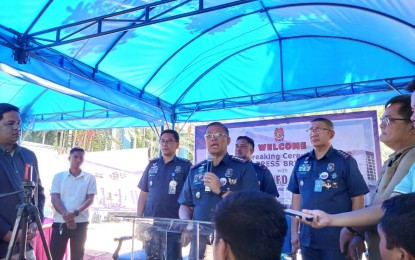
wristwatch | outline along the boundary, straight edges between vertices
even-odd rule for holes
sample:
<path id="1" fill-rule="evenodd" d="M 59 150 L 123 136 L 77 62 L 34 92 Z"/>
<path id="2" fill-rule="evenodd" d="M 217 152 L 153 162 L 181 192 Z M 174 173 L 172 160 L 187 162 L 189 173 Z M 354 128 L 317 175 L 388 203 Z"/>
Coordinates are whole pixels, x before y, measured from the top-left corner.
<path id="1" fill-rule="evenodd" d="M 79 210 L 74 210 L 74 214 L 75 216 L 79 216 L 80 212 Z"/>
<path id="2" fill-rule="evenodd" d="M 222 198 L 223 198 L 223 196 L 227 191 L 227 189 L 223 186 L 220 187 L 220 192 L 218 194 L 219 197 Z"/>

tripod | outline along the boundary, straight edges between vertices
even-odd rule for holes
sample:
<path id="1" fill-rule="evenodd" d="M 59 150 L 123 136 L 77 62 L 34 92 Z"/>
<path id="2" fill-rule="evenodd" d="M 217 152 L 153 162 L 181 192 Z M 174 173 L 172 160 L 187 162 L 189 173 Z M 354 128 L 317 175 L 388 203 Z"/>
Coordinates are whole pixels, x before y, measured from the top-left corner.
<path id="1" fill-rule="evenodd" d="M 9 244 L 7 253 L 6 260 L 10 260 L 13 253 L 20 226 L 21 230 L 21 234 L 19 253 L 19 260 L 26 260 L 27 231 L 31 216 L 34 216 L 36 221 L 41 238 L 44 250 L 45 250 L 48 260 L 52 260 L 51 254 L 46 242 L 45 236 L 42 228 L 42 224 L 40 218 L 38 208 L 31 203 L 30 200 L 33 196 L 35 185 L 35 183 L 31 181 L 23 181 L 21 186 L 23 190 L 23 204 L 18 205 L 17 210 L 17 215 L 12 234 Z"/>

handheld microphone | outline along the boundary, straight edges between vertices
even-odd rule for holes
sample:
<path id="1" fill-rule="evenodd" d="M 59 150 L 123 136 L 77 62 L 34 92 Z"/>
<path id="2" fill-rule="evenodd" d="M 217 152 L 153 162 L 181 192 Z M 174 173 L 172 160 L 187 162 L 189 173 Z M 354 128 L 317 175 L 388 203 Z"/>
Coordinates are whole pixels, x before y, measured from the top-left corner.
<path id="1" fill-rule="evenodd" d="M 206 170 L 206 172 L 211 172 L 213 165 L 213 157 L 210 153 L 207 157 Z M 206 186 L 205 187 L 205 192 L 211 192 L 211 191 L 210 187 Z"/>

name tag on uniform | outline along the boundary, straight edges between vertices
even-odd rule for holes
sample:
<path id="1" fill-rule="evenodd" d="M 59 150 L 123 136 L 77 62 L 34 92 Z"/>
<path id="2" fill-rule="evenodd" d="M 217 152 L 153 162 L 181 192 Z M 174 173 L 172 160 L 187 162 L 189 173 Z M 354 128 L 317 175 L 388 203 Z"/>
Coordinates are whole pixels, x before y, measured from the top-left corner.
<path id="1" fill-rule="evenodd" d="M 314 192 L 321 192 L 322 190 L 323 185 L 323 181 L 320 179 L 318 179 L 315 181 Z"/>

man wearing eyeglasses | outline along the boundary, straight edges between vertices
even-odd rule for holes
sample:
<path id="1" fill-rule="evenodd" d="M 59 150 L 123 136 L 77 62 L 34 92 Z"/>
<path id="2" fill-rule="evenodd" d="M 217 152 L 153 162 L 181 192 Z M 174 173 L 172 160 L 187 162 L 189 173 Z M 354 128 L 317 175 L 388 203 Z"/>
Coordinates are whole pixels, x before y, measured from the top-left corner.
<path id="1" fill-rule="evenodd" d="M 333 123 L 329 120 L 325 118 L 316 118 L 311 121 L 311 125 L 308 130 L 311 143 L 314 149 L 298 158 L 294 167 L 288 186 L 288 190 L 292 192 L 292 208 L 296 210 L 300 210 L 304 208 L 316 208 L 331 213 L 339 213 L 359 209 L 364 207 L 364 196 L 369 190 L 359 169 L 356 160 L 348 154 L 342 151 L 334 149 L 331 144 L 331 141 L 335 135 Z M 335 260 L 345 258 L 340 249 L 339 239 L 341 228 L 333 227 L 317 230 L 313 229 L 307 225 L 301 224 L 300 229 L 298 233 L 299 219 L 292 218 L 291 234 L 292 248 L 294 253 L 301 248 L 302 260 L 326 259 Z"/>
<path id="2" fill-rule="evenodd" d="M 336 226 L 349 225 L 360 231 L 369 230 L 367 233 L 370 259 L 381 259 L 381 253 L 379 249 L 379 245 L 385 247 L 378 234 L 381 230 L 375 226 L 383 214 L 381 207 L 384 200 L 402 194 L 415 193 L 415 187 L 415 147 L 414 135 L 415 117 L 415 80 L 412 80 L 407 87 L 408 91 L 412 92 L 412 96 L 406 95 L 401 95 L 393 98 L 388 101 L 385 106 L 385 112 L 381 119 L 381 141 L 383 142 L 395 151 L 384 164 L 379 183 L 378 188 L 374 196 L 372 206 L 358 211 L 332 215 L 318 210 L 306 210 L 307 213 L 319 216 L 311 222 L 303 222 L 311 225 L 316 228 L 321 228 L 327 226 Z M 383 248 L 383 252 L 397 249 L 392 247 Z M 410 259 L 405 256 L 405 252 L 401 252 L 401 259 Z M 382 259 L 391 259 L 389 256 Z"/>
<path id="3" fill-rule="evenodd" d="M 213 161 L 210 163 L 206 160 L 197 164 L 191 169 L 178 201 L 181 205 L 179 211 L 180 219 L 204 221 L 210 221 L 212 211 L 216 204 L 233 191 L 242 190 L 259 190 L 259 188 L 252 164 L 237 157 L 229 155 L 227 151 L 227 147 L 230 142 L 229 132 L 226 126 L 219 122 L 213 122 L 208 125 L 205 131 L 204 140 L 207 150 L 213 157 Z M 203 259 L 205 254 L 206 245 L 208 242 L 208 237 L 201 236 L 199 243 L 199 259 Z M 193 237 L 189 259 L 195 259 L 196 253 L 195 242 L 195 238 Z"/>
<path id="4" fill-rule="evenodd" d="M 137 216 L 151 217 L 170 218 L 178 219 L 179 205 L 177 201 L 188 173 L 191 167 L 190 161 L 176 156 L 176 151 L 179 146 L 179 134 L 174 130 L 164 130 L 161 134 L 159 143 L 162 156 L 151 160 L 145 170 L 137 187 L 141 190 L 137 205 Z M 149 240 L 145 242 L 146 259 L 182 259 L 180 238 L 180 234 L 172 233 L 168 233 L 167 240 L 167 253 L 164 249 L 166 244 L 164 234 L 166 232 L 157 232 L 153 231 Z"/>
<path id="5" fill-rule="evenodd" d="M 415 129 L 411 120 L 412 111 L 411 106 L 411 96 L 405 94 L 391 98 L 385 105 L 385 110 L 383 115 L 380 119 L 380 141 L 390 148 L 394 151 L 384 163 L 380 174 L 379 175 L 379 180 L 376 192 L 371 197 L 371 205 L 375 205 L 382 204 L 382 202 L 390 197 L 394 189 L 407 174 L 411 166 L 415 161 Z M 379 243 L 380 239 L 375 225 L 371 227 L 360 228 L 356 230 L 361 232 L 366 231 L 366 241 L 368 246 L 369 256 L 372 259 L 381 259 L 379 248 Z M 342 232 L 342 239 L 345 243 L 350 240 L 355 230 L 348 228 L 352 231 L 346 231 Z M 408 87 L 409 91 L 411 84 L 415 86 L 415 81 L 411 82 Z M 348 249 L 353 250 L 353 248 Z"/>

